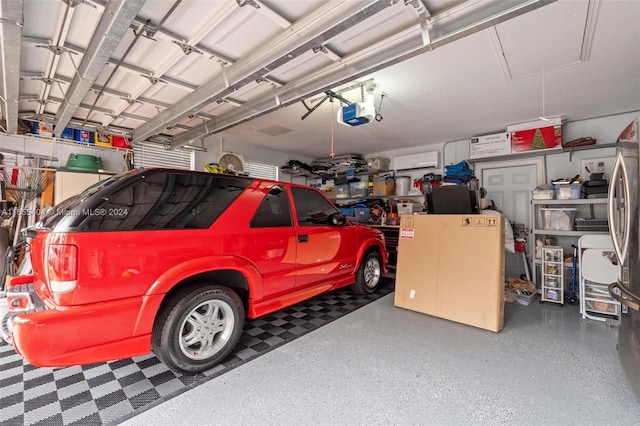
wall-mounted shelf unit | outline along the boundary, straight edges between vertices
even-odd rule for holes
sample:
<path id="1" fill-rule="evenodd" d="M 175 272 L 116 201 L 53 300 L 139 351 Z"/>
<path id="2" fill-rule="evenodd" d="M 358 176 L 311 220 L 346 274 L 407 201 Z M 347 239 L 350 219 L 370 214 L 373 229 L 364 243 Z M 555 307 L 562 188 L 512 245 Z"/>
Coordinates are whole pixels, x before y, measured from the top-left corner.
<path id="1" fill-rule="evenodd" d="M 580 146 L 565 148 L 556 148 L 541 150 L 528 151 L 492 157 L 486 157 L 466 160 L 471 163 L 488 162 L 514 160 L 525 158 L 538 157 L 544 157 L 557 154 L 569 153 L 569 161 L 571 161 L 573 151 L 579 151 L 599 149 L 615 148 L 616 144 L 614 143 L 607 143 L 603 144 L 599 144 Z"/>
<path id="2" fill-rule="evenodd" d="M 537 272 L 543 262 L 543 258 L 539 255 L 540 250 L 536 248 L 536 240 L 546 240 L 550 237 L 556 240 L 553 245 L 562 246 L 568 253 L 572 243 L 576 244 L 579 238 L 586 234 L 607 235 L 608 231 L 577 231 L 574 227 L 575 217 L 579 217 L 591 219 L 602 218 L 606 219 L 606 212 L 607 198 L 598 198 L 596 199 L 553 200 L 545 199 L 535 199 L 531 200 L 532 211 L 531 214 L 532 222 L 530 248 L 533 260 L 533 278 L 537 285 L 540 283 Z M 549 224 L 544 222 L 543 212 L 556 210 L 560 211 L 564 209 L 568 211 L 575 208 L 575 216 L 568 226 L 562 226 L 558 223 Z M 563 262 L 562 266 L 566 269 L 572 269 L 572 262 Z M 549 229 L 551 228 L 564 228 L 562 229 Z"/>

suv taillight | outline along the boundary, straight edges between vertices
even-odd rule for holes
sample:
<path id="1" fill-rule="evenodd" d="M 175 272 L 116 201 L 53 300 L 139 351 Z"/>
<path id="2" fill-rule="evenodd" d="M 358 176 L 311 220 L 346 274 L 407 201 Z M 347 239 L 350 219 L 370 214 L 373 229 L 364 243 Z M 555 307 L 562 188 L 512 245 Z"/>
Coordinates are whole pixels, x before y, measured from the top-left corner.
<path id="1" fill-rule="evenodd" d="M 73 290 L 76 286 L 77 282 L 77 271 L 78 249 L 76 245 L 56 244 L 50 244 L 48 248 L 47 263 L 47 276 L 50 288 L 53 293 L 66 293 Z"/>

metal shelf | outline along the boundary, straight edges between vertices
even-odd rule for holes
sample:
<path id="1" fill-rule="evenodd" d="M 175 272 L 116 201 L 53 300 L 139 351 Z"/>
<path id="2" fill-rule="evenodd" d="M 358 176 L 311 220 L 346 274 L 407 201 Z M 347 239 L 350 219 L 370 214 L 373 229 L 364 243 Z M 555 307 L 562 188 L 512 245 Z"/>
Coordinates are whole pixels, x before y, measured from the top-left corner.
<path id="1" fill-rule="evenodd" d="M 567 207 L 586 206 L 590 211 L 590 218 L 595 220 L 596 216 L 606 218 L 605 209 L 598 208 L 597 215 L 593 206 L 606 206 L 609 200 L 605 198 L 599 198 L 595 199 L 570 199 L 566 200 L 548 199 L 531 199 L 531 213 L 533 228 L 531 231 L 531 237 L 530 247 L 533 254 L 536 250 L 536 243 L 537 237 L 541 235 L 546 236 L 566 237 L 574 239 L 576 244 L 578 239 L 582 236 L 587 234 L 608 235 L 609 231 L 563 230 L 554 230 L 537 228 L 536 225 L 541 225 L 541 220 L 540 209 L 546 207 Z M 532 265 L 542 265 L 541 259 L 533 259 Z M 567 262 L 563 262 L 564 268 L 571 268 L 573 263 Z M 540 285 L 536 273 L 534 273 L 533 278 L 537 285 Z M 559 241 L 558 245 L 567 244 L 567 239 L 561 242 Z"/>
<path id="2" fill-rule="evenodd" d="M 538 229 L 534 229 L 533 232 L 535 234 L 551 235 L 560 236 L 581 236 L 587 234 L 600 234 L 604 235 L 609 234 L 609 232 L 601 231 L 574 231 L 556 230 Z"/>
<path id="3" fill-rule="evenodd" d="M 571 262 L 562 262 L 563 267 L 566 268 L 573 268 L 573 263 Z M 534 264 L 536 265 L 540 265 L 543 263 L 541 259 L 537 258 L 536 257 L 533 261 Z M 576 267 L 579 268 L 579 266 L 577 263 Z"/>
<path id="4" fill-rule="evenodd" d="M 498 156 L 480 158 L 467 160 L 472 163 L 486 162 L 510 160 L 535 157 L 544 157 L 557 154 L 569 153 L 569 161 L 572 161 L 572 155 L 574 151 L 579 151 L 599 149 L 615 148 L 617 144 L 613 143 L 596 144 L 564 148 L 553 148 L 541 150 L 526 151 Z"/>
<path id="5" fill-rule="evenodd" d="M 565 200 L 551 199 L 547 200 L 543 199 L 532 199 L 531 202 L 534 205 L 578 205 L 601 204 L 607 204 L 608 199 L 604 198 L 599 198 L 595 199 L 569 199 Z"/>

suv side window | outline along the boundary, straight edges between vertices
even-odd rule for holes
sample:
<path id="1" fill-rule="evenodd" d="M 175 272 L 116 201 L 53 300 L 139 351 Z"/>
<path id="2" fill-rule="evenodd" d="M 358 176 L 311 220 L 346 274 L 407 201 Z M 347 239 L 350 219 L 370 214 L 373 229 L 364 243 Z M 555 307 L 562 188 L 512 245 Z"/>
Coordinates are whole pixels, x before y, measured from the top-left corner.
<path id="1" fill-rule="evenodd" d="M 81 210 L 84 217 L 83 229 L 90 231 L 154 229 L 207 229 L 250 183 L 250 179 L 222 176 L 203 173 L 183 173 L 172 171 L 157 170 L 139 175 L 134 182 L 119 189 L 115 192 L 104 197 L 104 202 L 94 208 Z"/>
<path id="2" fill-rule="evenodd" d="M 284 187 L 280 185 L 275 185 L 270 190 L 261 203 L 253 217 L 250 223 L 250 228 L 285 227 L 292 226 L 291 214 L 288 197 Z"/>
<path id="3" fill-rule="evenodd" d="M 328 217 L 338 211 L 334 205 L 315 190 L 297 187 L 292 187 L 292 194 L 297 214 L 299 226 L 308 226 L 325 225 L 329 224 Z"/>

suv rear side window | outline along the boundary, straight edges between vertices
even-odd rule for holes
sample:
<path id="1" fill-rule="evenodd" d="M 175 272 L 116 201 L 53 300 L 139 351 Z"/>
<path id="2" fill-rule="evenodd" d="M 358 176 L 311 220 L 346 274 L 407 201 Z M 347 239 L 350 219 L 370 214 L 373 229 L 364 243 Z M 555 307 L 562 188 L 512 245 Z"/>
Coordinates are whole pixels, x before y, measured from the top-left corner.
<path id="1" fill-rule="evenodd" d="M 292 222 L 288 197 L 284 187 L 280 185 L 275 185 L 270 190 L 261 203 L 250 223 L 250 228 L 281 227 L 287 227 L 292 226 Z"/>
<path id="2" fill-rule="evenodd" d="M 329 216 L 337 212 L 337 208 L 328 200 L 315 190 L 296 187 L 292 187 L 292 193 L 298 219 L 298 226 L 306 226 L 329 225 Z"/>
<path id="3" fill-rule="evenodd" d="M 135 181 L 107 196 L 104 202 L 92 209 L 82 209 L 81 214 L 84 218 L 81 228 L 88 231 L 132 230 L 145 229 L 201 229 L 208 228 L 248 185 L 251 180 L 200 173 L 183 173 L 171 171 L 154 171 L 139 175 Z"/>

